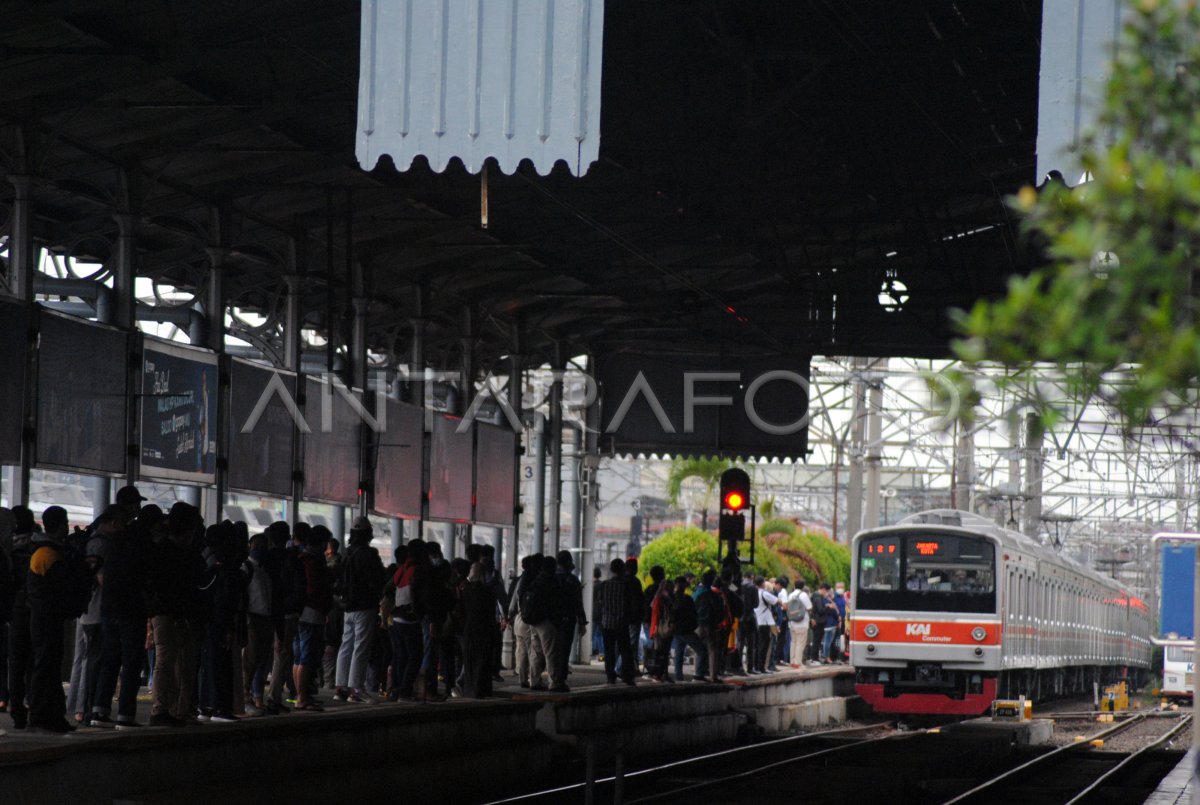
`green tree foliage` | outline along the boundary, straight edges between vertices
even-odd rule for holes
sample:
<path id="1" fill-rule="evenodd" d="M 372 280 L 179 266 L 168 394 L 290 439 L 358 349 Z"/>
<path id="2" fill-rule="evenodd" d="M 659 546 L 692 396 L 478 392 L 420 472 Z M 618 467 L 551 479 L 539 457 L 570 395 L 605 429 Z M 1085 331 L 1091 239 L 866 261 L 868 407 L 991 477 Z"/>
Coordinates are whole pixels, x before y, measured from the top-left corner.
<path id="1" fill-rule="evenodd" d="M 1120 414 L 1127 430 L 1188 404 L 1200 372 L 1200 331 L 1197 326 L 1195 281 L 1200 242 L 1200 15 L 1196 3 L 1143 0 L 1132 11 L 1105 96 L 1099 127 L 1113 136 L 1092 136 L 1082 153 L 1082 164 L 1093 179 L 1073 190 L 1052 182 L 1042 193 L 1023 187 L 1013 204 L 1026 216 L 1027 235 L 1045 248 L 1051 265 L 1026 277 L 1012 277 L 1003 300 L 979 303 L 968 313 L 958 313 L 958 324 L 965 337 L 954 345 L 957 355 L 969 363 L 993 359 L 1018 369 L 1013 379 L 1029 389 L 1034 361 L 1051 361 L 1076 379 L 1075 395 L 1108 401 Z"/>
<path id="2" fill-rule="evenodd" d="M 721 475 L 727 470 L 736 465 L 730 460 L 721 458 L 689 457 L 675 457 L 671 464 L 666 483 L 667 497 L 673 505 L 679 505 L 684 482 L 691 478 L 697 478 L 703 483 L 705 490 L 701 505 L 702 511 L 702 529 L 707 530 L 708 524 L 708 512 L 713 503 L 713 493 L 720 481 Z"/>
<path id="3" fill-rule="evenodd" d="M 763 522 L 757 529 L 761 540 L 788 565 L 790 578 L 802 577 L 811 586 L 823 581 L 834 583 L 838 581 L 850 582 L 850 552 L 846 546 L 835 543 L 825 534 L 803 529 L 792 521 L 781 519 L 773 519 Z"/>
<path id="4" fill-rule="evenodd" d="M 650 567 L 661 564 L 668 578 L 674 578 L 690 571 L 699 575 L 708 570 L 720 571 L 720 565 L 717 559 L 718 540 L 715 535 L 694 527 L 669 529 L 645 546 L 639 558 L 639 573 L 644 583 L 648 583 Z M 760 543 L 757 547 L 753 572 L 768 576 L 790 575 L 790 567 L 776 551 Z"/>

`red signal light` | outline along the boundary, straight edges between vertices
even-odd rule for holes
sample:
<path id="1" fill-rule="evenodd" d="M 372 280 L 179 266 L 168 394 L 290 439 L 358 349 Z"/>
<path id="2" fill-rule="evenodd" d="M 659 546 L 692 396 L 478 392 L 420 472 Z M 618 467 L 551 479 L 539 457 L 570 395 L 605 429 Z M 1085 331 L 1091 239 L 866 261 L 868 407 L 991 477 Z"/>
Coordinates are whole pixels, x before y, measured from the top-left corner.
<path id="1" fill-rule="evenodd" d="M 732 510 L 739 510 L 743 508 L 745 504 L 745 501 L 742 495 L 738 492 L 730 492 L 726 497 L 726 508 Z"/>

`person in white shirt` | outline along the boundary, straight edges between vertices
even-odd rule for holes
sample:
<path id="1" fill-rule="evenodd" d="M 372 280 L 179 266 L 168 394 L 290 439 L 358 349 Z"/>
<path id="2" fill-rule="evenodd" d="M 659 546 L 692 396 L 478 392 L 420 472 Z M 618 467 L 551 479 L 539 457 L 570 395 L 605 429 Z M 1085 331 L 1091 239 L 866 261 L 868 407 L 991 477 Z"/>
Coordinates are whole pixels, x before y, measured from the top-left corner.
<path id="1" fill-rule="evenodd" d="M 758 575 L 755 579 L 755 586 L 759 588 L 760 595 L 754 612 L 757 629 L 756 649 L 753 670 L 758 673 L 766 673 L 766 662 L 771 652 L 773 642 L 770 628 L 774 625 L 774 616 L 770 608 L 779 601 L 774 592 L 774 582 L 767 582 L 764 577 Z"/>
<path id="2" fill-rule="evenodd" d="M 810 621 L 811 600 L 805 589 L 804 579 L 798 579 L 790 593 L 784 592 L 779 598 L 787 613 L 790 642 L 789 663 L 792 668 L 800 668 L 804 661 L 804 655 L 808 640 Z"/>

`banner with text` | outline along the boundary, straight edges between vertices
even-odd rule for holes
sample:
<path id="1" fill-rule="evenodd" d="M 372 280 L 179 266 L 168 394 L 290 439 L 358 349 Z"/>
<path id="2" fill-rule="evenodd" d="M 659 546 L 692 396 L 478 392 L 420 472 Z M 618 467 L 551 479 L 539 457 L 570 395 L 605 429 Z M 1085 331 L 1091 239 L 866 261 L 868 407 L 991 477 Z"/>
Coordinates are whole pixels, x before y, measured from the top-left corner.
<path id="1" fill-rule="evenodd" d="M 211 353 L 147 339 L 144 344 L 142 365 L 140 433 L 140 474 L 143 478 L 183 481 L 210 485 L 215 479 L 217 451 L 216 440 L 218 377 L 217 357 Z"/>

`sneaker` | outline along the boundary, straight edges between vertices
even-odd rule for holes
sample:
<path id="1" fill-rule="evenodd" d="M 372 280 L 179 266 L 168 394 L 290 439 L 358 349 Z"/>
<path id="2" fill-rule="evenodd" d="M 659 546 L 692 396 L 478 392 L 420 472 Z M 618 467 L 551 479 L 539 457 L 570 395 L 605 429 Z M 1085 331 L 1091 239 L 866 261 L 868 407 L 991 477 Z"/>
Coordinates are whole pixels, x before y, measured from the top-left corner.
<path id="1" fill-rule="evenodd" d="M 129 731 L 146 726 L 135 721 L 117 721 L 114 728 L 118 731 Z"/>
<path id="2" fill-rule="evenodd" d="M 333 701 L 341 702 L 346 701 L 349 694 L 345 689 L 341 688 L 337 688 L 334 693 L 333 697 Z"/>
<path id="3" fill-rule="evenodd" d="M 346 693 L 343 700 L 348 703 L 359 703 L 357 704 L 369 703 L 369 698 L 363 694 L 356 690 L 351 690 L 347 693 Z M 319 703 L 320 702 L 313 702 L 319 704 Z"/>
<path id="4" fill-rule="evenodd" d="M 213 713 L 210 718 L 210 723 L 236 723 L 238 719 L 234 715 L 230 714 Z"/>
<path id="5" fill-rule="evenodd" d="M 88 719 L 87 724 L 92 727 L 102 727 L 104 728 L 113 727 L 115 722 L 107 715 L 99 713 L 92 713 Z"/>
<path id="6" fill-rule="evenodd" d="M 262 717 L 266 715 L 267 709 L 258 707 L 254 705 L 248 705 L 246 708 L 246 716 L 251 717 Z"/>
<path id="7" fill-rule="evenodd" d="M 493 676 L 493 681 L 498 683 L 502 683 L 505 681 L 503 676 L 496 672 Z"/>
<path id="8" fill-rule="evenodd" d="M 196 717 L 196 721 L 203 723 L 209 722 L 212 718 L 213 715 L 211 711 L 201 711 Z"/>

